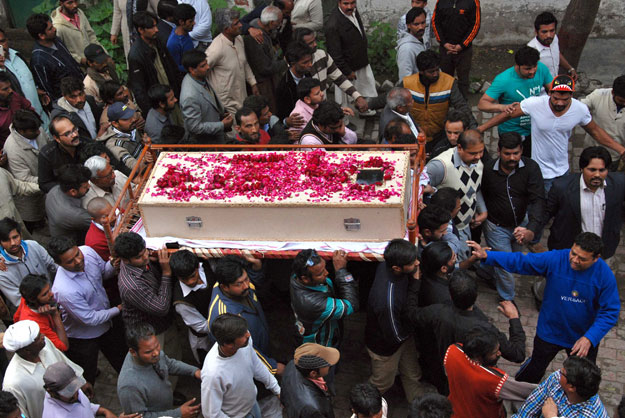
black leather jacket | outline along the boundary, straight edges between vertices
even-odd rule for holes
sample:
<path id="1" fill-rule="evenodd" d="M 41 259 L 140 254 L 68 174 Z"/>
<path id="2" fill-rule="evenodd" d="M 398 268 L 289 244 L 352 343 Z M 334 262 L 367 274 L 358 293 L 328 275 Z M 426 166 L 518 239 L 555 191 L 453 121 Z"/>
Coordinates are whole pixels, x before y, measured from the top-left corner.
<path id="1" fill-rule="evenodd" d="M 331 401 L 331 393 L 325 392 L 312 382 L 301 374 L 295 367 L 294 361 L 290 361 L 285 368 L 282 378 L 282 383 L 281 400 L 285 407 L 288 418 L 334 418 L 334 414 Z"/>
<path id="2" fill-rule="evenodd" d="M 291 302 L 299 331 L 304 343 L 311 342 L 330 347 L 338 348 L 341 337 L 340 320 L 358 310 L 359 305 L 358 294 L 358 285 L 351 274 L 345 269 L 341 269 L 336 272 L 334 281 L 327 278 L 325 284 L 314 286 L 307 286 L 301 283 L 297 277 L 291 277 L 290 290 Z"/>

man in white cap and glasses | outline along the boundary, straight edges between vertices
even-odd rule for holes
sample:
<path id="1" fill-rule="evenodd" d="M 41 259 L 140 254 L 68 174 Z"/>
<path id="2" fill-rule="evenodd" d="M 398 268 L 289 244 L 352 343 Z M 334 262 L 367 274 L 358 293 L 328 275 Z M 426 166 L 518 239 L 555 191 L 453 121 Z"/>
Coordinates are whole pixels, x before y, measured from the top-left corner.
<path id="1" fill-rule="evenodd" d="M 7 328 L 3 341 L 4 348 L 8 351 L 15 353 L 6 370 L 3 383 L 3 390 L 10 392 L 17 398 L 20 409 L 26 418 L 37 418 L 42 416 L 45 393 L 43 376 L 47 368 L 55 363 L 62 362 L 70 366 L 78 376 L 82 376 L 83 369 L 71 361 L 59 350 L 55 347 L 51 341 L 40 333 L 39 325 L 35 322 L 30 320 L 24 320 L 16 323 Z M 89 383 L 85 383 L 81 388 L 87 396 L 93 396 L 93 388 Z"/>
<path id="2" fill-rule="evenodd" d="M 67 364 L 63 362 L 57 362 L 48 367 L 43 376 L 44 386 L 46 391 L 42 418 L 63 418 L 67 417 L 78 418 L 95 418 L 96 415 L 108 418 L 117 418 L 117 415 L 100 405 L 91 403 L 81 388 L 86 382 L 82 376 L 77 375 L 75 371 Z M 135 413 L 130 415 L 122 414 L 119 417 L 130 418 L 140 417 L 140 414 Z"/>
<path id="3" fill-rule="evenodd" d="M 331 400 L 334 390 L 326 382 L 324 377 L 328 375 L 331 367 L 337 364 L 341 356 L 337 349 L 313 343 L 305 343 L 296 349 L 293 360 L 288 363 L 282 377 L 282 386 L 281 401 L 285 405 L 287 416 L 293 417 L 318 416 L 333 418 L 334 414 Z"/>

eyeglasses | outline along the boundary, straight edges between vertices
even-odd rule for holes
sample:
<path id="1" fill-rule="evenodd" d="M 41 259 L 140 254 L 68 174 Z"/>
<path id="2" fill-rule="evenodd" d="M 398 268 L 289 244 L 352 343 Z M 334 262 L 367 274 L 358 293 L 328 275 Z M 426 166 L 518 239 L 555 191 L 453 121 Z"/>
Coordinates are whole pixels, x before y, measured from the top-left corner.
<path id="1" fill-rule="evenodd" d="M 59 136 L 63 136 L 68 137 L 71 135 L 79 133 L 77 132 L 79 131 L 77 127 L 75 127 L 70 131 L 68 131 L 59 135 Z"/>
<path id="2" fill-rule="evenodd" d="M 309 257 L 306 262 L 306 266 L 311 267 L 317 264 L 313 259 L 314 258 L 319 258 L 319 256 L 316 251 L 317 250 L 312 249 L 311 251 L 311 255 Z"/>

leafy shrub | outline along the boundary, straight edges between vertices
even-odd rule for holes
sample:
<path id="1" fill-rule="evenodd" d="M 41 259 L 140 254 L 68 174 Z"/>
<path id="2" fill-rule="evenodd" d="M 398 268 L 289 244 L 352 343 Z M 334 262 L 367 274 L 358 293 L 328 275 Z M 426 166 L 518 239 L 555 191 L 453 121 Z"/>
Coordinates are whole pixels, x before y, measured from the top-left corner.
<path id="1" fill-rule="evenodd" d="M 397 80 L 398 69 L 396 61 L 396 30 L 391 24 L 384 22 L 372 22 L 370 26 L 370 30 L 368 34 L 368 55 L 370 64 L 374 74 L 379 81 L 386 79 L 393 81 Z"/>

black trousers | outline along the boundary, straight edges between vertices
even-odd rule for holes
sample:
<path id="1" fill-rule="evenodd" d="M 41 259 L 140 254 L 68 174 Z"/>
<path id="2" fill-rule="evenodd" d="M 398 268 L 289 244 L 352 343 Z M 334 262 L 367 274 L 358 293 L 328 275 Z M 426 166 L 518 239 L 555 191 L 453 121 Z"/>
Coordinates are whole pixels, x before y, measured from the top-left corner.
<path id="1" fill-rule="evenodd" d="M 125 340 L 125 333 L 121 314 L 113 320 L 113 326 L 105 333 L 99 337 L 90 339 L 69 338 L 69 348 L 66 354 L 68 358 L 84 369 L 83 377 L 90 383 L 94 385 L 97 372 L 98 353 L 101 351 L 115 370 L 119 373 L 121 369 L 128 350 Z"/>
<path id="2" fill-rule="evenodd" d="M 470 81 L 469 77 L 473 51 L 471 46 L 457 54 L 447 54 L 447 50 L 441 45 L 439 50 L 440 52 L 441 62 L 440 67 L 442 71 L 452 76 L 453 77 L 456 72 L 458 80 L 458 87 L 464 98 L 468 101 L 469 87 Z"/>
<path id="3" fill-rule="evenodd" d="M 534 344 L 532 354 L 530 358 L 521 368 L 515 377 L 515 380 L 532 383 L 539 383 L 550 363 L 561 350 L 566 350 L 567 355 L 570 355 L 571 349 L 544 341 L 540 337 L 536 336 L 534 340 Z M 597 347 L 591 346 L 587 358 L 593 362 L 596 362 L 598 351 L 598 344 Z"/>

